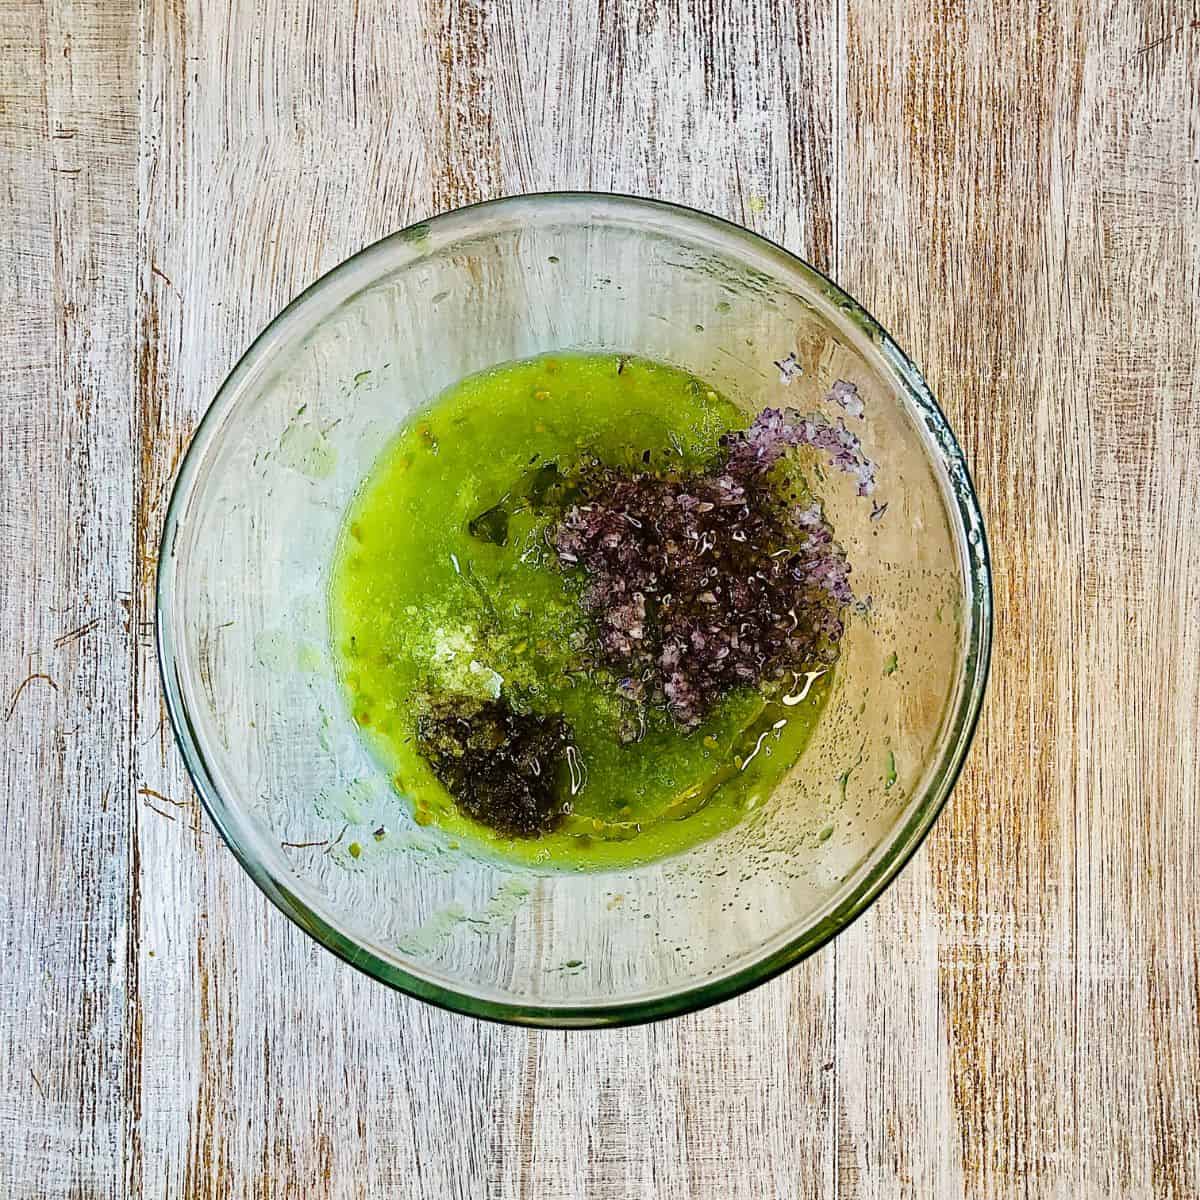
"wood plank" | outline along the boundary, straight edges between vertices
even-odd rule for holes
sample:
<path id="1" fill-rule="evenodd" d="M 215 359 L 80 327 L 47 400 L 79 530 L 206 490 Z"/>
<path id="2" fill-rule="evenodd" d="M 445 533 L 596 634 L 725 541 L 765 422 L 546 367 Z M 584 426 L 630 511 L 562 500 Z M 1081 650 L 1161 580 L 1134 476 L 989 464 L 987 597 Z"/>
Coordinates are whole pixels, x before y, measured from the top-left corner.
<path id="1" fill-rule="evenodd" d="M 0 377 L 0 559 L 5 564 L 0 593 L 0 790 L 4 798 L 0 941 L 5 946 L 0 992 L 0 1193 L 14 1197 L 121 1196 L 128 1107 L 123 1046 L 127 987 L 128 826 L 131 541 L 130 536 L 129 319 L 134 228 L 128 200 L 136 185 L 136 6 L 15 1 L 0 8 Z"/>
<path id="2" fill-rule="evenodd" d="M 139 553 L 149 565 L 176 456 L 235 354 L 291 294 L 360 245 L 432 210 L 507 192 L 573 186 L 656 192 L 747 220 L 825 263 L 831 254 L 833 32 L 829 9 L 761 6 L 750 22 L 718 9 L 512 5 L 454 3 L 337 13 L 297 0 L 252 21 L 220 21 L 199 4 L 153 9 L 146 29 L 140 322 Z M 140 1065 L 142 1196 L 231 1196 L 252 1179 L 259 1196 L 359 1196 L 365 1179 L 381 1194 L 622 1197 L 723 1188 L 727 1196 L 824 1195 L 832 1165 L 833 1130 L 827 1115 L 832 1045 L 829 959 L 719 1011 L 663 1027 L 578 1038 L 476 1025 L 394 997 L 329 959 L 269 908 L 192 811 L 140 812 L 138 840 L 143 957 Z M 174 749 L 162 741 L 150 641 L 140 644 L 137 784 L 191 805 Z M 257 98 L 235 128 L 233 93 Z M 678 53 L 690 64 L 683 82 L 663 67 Z M 139 612 L 151 613 L 149 575 L 140 579 Z M 318 90 L 278 84 L 313 78 L 319 63 Z M 605 94 L 624 98 L 614 113 L 602 111 Z M 781 93 L 794 99 L 791 117 L 776 104 Z M 741 1166 L 730 1174 L 730 1136 Z"/>
<path id="3" fill-rule="evenodd" d="M 844 225 L 866 235 L 839 243 L 842 279 L 917 356 L 965 443 L 988 518 L 995 562 L 998 636 L 990 695 L 976 748 L 947 814 L 901 882 L 838 947 L 839 1056 L 859 1059 L 861 1107 L 848 1109 L 842 1195 L 1193 1196 L 1200 1180 L 1195 1153 L 1196 1091 L 1184 1083 L 1197 1061 L 1194 867 L 1200 849 L 1196 813 L 1197 502 L 1193 479 L 1200 428 L 1197 338 L 1197 35 L 1178 7 L 1004 4 L 988 10 L 880 3 L 852 9 L 847 29 Z M 879 1043 L 898 1016 L 901 1032 Z"/>
<path id="4" fill-rule="evenodd" d="M 363 1179 L 403 1192 L 414 1178 L 434 1194 L 451 1194 L 445 1167 L 425 1159 L 428 1082 L 412 1075 L 420 1063 L 438 1069 L 445 1017 L 418 1009 L 411 1023 L 402 1002 L 331 960 L 269 907 L 216 836 L 191 793 L 159 702 L 152 628 L 157 539 L 178 457 L 222 378 L 254 335 L 300 289 L 355 250 L 428 209 L 422 141 L 408 115 L 420 107 L 413 83 L 426 75 L 411 53 L 428 43 L 420 14 L 405 8 L 370 21 L 345 7 L 329 22 L 324 4 L 294 2 L 228 14 L 203 4 L 151 5 L 144 31 L 137 438 L 141 450 L 138 489 L 139 618 L 136 783 L 171 799 L 139 811 L 141 996 L 138 1066 L 140 1165 L 134 1195 L 170 1197 L 360 1195 Z M 450 1132 L 441 1144 L 465 1163 L 470 1145 Z M 473 1075 L 444 1090 L 478 1093 L 482 1084 Z M 481 1074 L 494 1054 L 477 1052 L 463 1060 Z"/>
<path id="5" fill-rule="evenodd" d="M 754 227 L 825 267 L 831 261 L 835 40 L 832 5 L 611 5 L 589 14 L 586 7 L 519 6 L 512 16 L 494 7 L 484 58 L 494 97 L 490 117 L 505 191 L 574 187 L 658 195 L 715 212 Z M 824 956 L 733 1004 L 650 1031 L 619 1031 L 596 1036 L 530 1035 L 524 1054 L 525 1104 L 534 1114 L 528 1173 L 509 1181 L 501 1196 L 608 1197 L 683 1195 L 737 1197 L 829 1195 L 833 1171 L 832 958 Z"/>

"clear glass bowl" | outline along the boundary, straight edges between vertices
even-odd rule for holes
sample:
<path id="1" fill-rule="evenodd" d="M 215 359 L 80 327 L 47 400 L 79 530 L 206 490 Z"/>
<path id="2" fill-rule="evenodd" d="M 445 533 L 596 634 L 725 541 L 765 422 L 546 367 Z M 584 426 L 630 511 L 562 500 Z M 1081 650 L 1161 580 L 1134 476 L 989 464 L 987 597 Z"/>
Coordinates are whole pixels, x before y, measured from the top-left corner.
<path id="1" fill-rule="evenodd" d="M 676 1014 L 735 995 L 812 953 L 862 912 L 912 855 L 948 796 L 971 739 L 987 675 L 991 618 L 990 576 L 980 512 L 959 447 L 921 376 L 875 321 L 819 272 L 766 240 L 709 215 L 652 201 L 596 193 L 514 197 L 449 213 L 378 242 L 335 269 L 288 306 L 245 353 L 204 417 L 179 474 L 163 533 L 158 582 L 160 660 L 171 717 L 191 775 L 209 814 L 247 871 L 275 904 L 338 956 L 401 991 L 469 1014 L 531 1024 L 577 1026 L 628 1023 Z M 834 379 L 854 380 L 866 404 L 862 443 L 878 466 L 877 521 L 848 478 L 830 472 L 824 499 L 865 606 L 850 619 L 831 700 L 811 745 L 782 786 L 735 828 L 687 853 L 628 871 L 536 874 L 476 858 L 417 825 L 365 750 L 343 701 L 328 647 L 327 581 L 340 521 L 374 459 L 411 412 L 464 376 L 500 362 L 567 347 L 629 351 L 689 368 L 753 410 L 772 404 L 817 408 Z M 804 373 L 785 387 L 775 362 L 794 353 Z"/>

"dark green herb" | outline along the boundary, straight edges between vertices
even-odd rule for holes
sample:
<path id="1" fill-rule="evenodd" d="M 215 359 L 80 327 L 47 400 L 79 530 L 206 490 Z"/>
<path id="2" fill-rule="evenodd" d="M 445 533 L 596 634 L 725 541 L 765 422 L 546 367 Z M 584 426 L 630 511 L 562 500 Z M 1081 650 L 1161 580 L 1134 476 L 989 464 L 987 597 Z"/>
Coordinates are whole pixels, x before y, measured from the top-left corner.
<path id="1" fill-rule="evenodd" d="M 435 701 L 417 721 L 418 747 L 461 811 L 507 837 L 530 837 L 552 830 L 565 816 L 563 795 L 566 791 L 567 752 L 571 742 L 570 728 L 562 717 L 518 713 L 502 700 L 481 702 L 458 698 Z"/>
<path id="2" fill-rule="evenodd" d="M 468 530 L 471 536 L 488 543 L 500 546 L 507 545 L 508 538 L 510 514 L 503 501 L 474 517 L 468 524 Z"/>

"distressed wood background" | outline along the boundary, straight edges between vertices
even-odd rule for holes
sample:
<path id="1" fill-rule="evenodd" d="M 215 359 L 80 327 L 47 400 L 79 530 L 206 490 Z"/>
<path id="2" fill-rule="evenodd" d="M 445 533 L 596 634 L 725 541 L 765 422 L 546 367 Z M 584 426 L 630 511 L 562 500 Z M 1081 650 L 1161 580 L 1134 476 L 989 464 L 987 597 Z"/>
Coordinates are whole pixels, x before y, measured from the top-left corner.
<path id="1" fill-rule="evenodd" d="M 1200 842 L 1200 12 L 1184 0 L 641 0 L 2 0 L 0 11 L 0 721 L 4 818 L 0 884 L 0 1193 L 5 1197 L 592 1197 L 1195 1197 L 1200 1194 L 1200 912 L 1196 881 Z M 964 780 L 923 851 L 872 911 L 825 952 L 740 1001 L 658 1027 L 567 1036 L 474 1024 L 393 995 L 329 958 L 266 904 L 199 813 L 163 719 L 152 632 L 155 545 L 177 459 L 215 387 L 253 335 L 295 292 L 362 245 L 424 214 L 506 192 L 566 187 L 625 190 L 685 201 L 759 229 L 816 263 L 867 304 L 923 367 L 966 446 L 991 526 L 999 623 L 990 698 Z"/>

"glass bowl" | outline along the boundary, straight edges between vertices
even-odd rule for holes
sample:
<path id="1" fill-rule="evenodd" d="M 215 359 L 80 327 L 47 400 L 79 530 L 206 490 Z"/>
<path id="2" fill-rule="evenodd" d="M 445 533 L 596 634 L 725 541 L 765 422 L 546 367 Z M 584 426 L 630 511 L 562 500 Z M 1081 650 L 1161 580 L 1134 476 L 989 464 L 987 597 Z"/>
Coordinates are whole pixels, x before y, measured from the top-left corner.
<path id="1" fill-rule="evenodd" d="M 565 193 L 508 198 L 451 212 L 383 239 L 336 268 L 289 305 L 244 354 L 205 415 L 180 469 L 163 532 L 158 571 L 158 640 L 169 711 L 192 779 L 214 823 L 251 877 L 290 918 L 350 964 L 411 995 L 472 1015 L 535 1025 L 588 1027 L 675 1015 L 734 995 L 813 953 L 864 910 L 901 868 L 929 829 L 953 785 L 972 736 L 987 676 L 991 619 L 990 577 L 981 516 L 961 451 L 920 374 L 876 322 L 823 275 L 777 246 L 718 218 L 664 203 L 607 194 Z M 732 829 L 686 853 L 626 871 L 539 873 L 480 858 L 416 823 L 358 737 L 336 677 L 328 637 L 327 580 L 342 517 L 374 459 L 410 414 L 462 377 L 501 362 L 566 348 L 626 351 L 673 363 L 710 381 L 752 413 L 765 405 L 820 408 L 833 380 L 853 380 L 865 403 L 862 444 L 879 469 L 874 504 L 856 497 L 851 478 L 828 472 L 824 504 L 851 563 L 858 607 L 849 619 L 830 699 L 810 746 L 781 786 Z"/>

